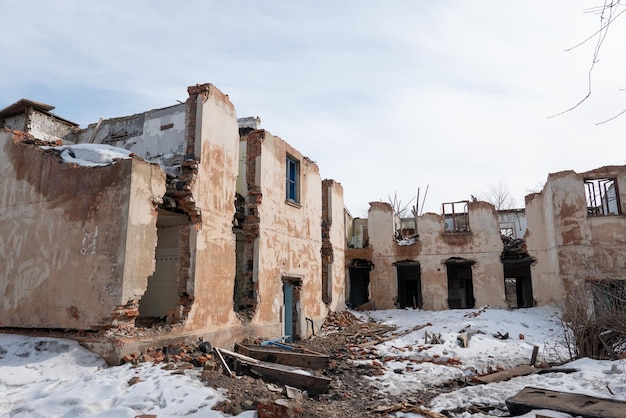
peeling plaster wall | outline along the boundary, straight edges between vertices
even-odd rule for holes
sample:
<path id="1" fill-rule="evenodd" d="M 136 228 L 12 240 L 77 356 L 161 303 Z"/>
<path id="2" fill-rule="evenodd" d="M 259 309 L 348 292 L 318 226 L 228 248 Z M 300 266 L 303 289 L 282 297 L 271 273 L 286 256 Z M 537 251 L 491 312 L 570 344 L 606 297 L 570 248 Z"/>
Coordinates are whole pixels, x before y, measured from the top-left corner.
<path id="1" fill-rule="evenodd" d="M 538 305 L 545 304 L 562 300 L 564 292 L 559 270 L 557 243 L 557 234 L 554 221 L 553 191 L 551 182 L 548 182 L 541 193 L 537 193 L 526 196 L 526 214 L 529 226 L 526 241 L 529 255 L 537 260 L 531 266 L 532 283 L 534 297 Z"/>
<path id="2" fill-rule="evenodd" d="M 368 259 L 374 263 L 374 268 L 370 273 L 370 297 L 375 301 L 377 309 L 389 309 L 395 307 L 395 298 L 398 294 L 396 263 L 402 261 L 419 262 L 421 273 L 421 284 L 424 309 L 447 309 L 448 290 L 446 260 L 452 257 L 458 257 L 473 261 L 472 271 L 474 292 L 477 307 L 487 305 L 505 308 L 503 267 L 500 261 L 502 246 L 497 215 L 493 205 L 485 202 L 469 202 L 470 233 L 444 233 L 444 218 L 440 215 L 428 213 L 418 217 L 419 240 L 411 245 L 399 245 L 394 238 L 394 217 L 391 205 L 383 202 L 371 202 L 368 217 L 368 224 L 370 248 L 364 249 L 347 249 L 347 260 L 349 265 L 351 257 Z"/>
<path id="3" fill-rule="evenodd" d="M 132 159 L 120 160 L 110 166 L 86 168 L 64 163 L 52 152 L 47 152 L 36 146 L 19 143 L 28 138 L 23 134 L 0 130 L 0 241 L 0 327 L 18 327 L 88 329 L 109 324 L 113 321 L 112 314 L 116 307 L 126 304 L 125 293 L 136 293 L 153 270 L 153 250 L 157 240 L 150 241 L 150 234 L 145 231 L 156 227 L 153 221 L 135 218 L 137 212 L 151 213 L 153 193 L 161 193 L 165 189 L 153 188 L 136 194 L 141 187 L 132 187 L 132 183 L 163 181 L 163 174 L 159 168 Z M 127 251 L 132 251 L 134 272 L 124 279 Z M 127 234 L 136 234 L 146 241 L 137 240 L 127 247 Z"/>
<path id="4" fill-rule="evenodd" d="M 235 273 L 235 236 L 232 230 L 233 217 L 235 212 L 234 202 L 238 167 L 239 137 L 237 120 L 234 107 L 226 95 L 210 84 L 189 87 L 190 100 L 190 109 L 196 108 L 195 115 L 190 115 L 189 128 L 195 127 L 195 132 L 188 132 L 194 139 L 194 148 L 200 152 L 194 156 L 198 161 L 198 174 L 192 190 L 197 205 L 202 211 L 202 228 L 192 228 L 190 239 L 192 259 L 190 268 L 192 287 L 187 289 L 194 301 L 189 317 L 184 327 L 184 331 L 223 329 L 241 324 L 233 310 L 233 292 Z"/>
<path id="5" fill-rule="evenodd" d="M 259 304 L 253 323 L 258 324 L 276 324 L 275 335 L 282 334 L 283 278 L 301 279 L 300 307 L 301 313 L 298 327 L 303 338 L 311 335 L 313 331 L 306 321 L 307 317 L 314 321 L 317 331 L 325 317 L 327 308 L 322 301 L 321 274 L 321 181 L 317 165 L 281 139 L 264 131 L 265 138 L 261 144 L 260 156 L 256 158 L 256 186 L 262 190 L 262 202 L 256 206 L 260 217 L 258 248 L 258 266 Z M 287 154 L 300 161 L 300 207 L 287 203 L 285 198 L 286 176 L 286 160 Z"/>
<path id="6" fill-rule="evenodd" d="M 538 262 L 534 265 L 533 278 L 538 277 L 543 285 L 541 299 L 561 301 L 563 290 L 586 279 L 626 279 L 625 269 L 626 265 L 626 220 L 624 216 L 626 209 L 626 166 L 608 166 L 582 173 L 567 171 L 550 174 L 546 184 L 541 193 L 526 196 L 527 209 L 532 209 L 527 214 L 531 233 L 528 244 L 530 254 L 537 253 Z M 584 179 L 616 178 L 621 206 L 621 215 L 597 216 L 588 216 L 584 185 Z"/>
<path id="7" fill-rule="evenodd" d="M 161 202 L 161 198 L 165 193 L 165 174 L 157 165 L 136 163 L 130 180 L 128 216 L 128 221 L 126 227 L 126 251 L 124 267 L 124 280 L 122 297 L 124 301 L 140 298 L 146 291 L 148 277 L 145 272 L 152 274 L 155 268 L 154 248 L 157 242 L 157 230 L 156 226 L 157 218 L 156 206 Z"/>

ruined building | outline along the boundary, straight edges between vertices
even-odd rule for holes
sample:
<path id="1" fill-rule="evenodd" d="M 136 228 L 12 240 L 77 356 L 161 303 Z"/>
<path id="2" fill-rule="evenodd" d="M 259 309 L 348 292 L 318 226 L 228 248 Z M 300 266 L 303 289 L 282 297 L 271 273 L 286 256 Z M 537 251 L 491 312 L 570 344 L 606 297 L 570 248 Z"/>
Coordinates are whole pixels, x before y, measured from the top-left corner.
<path id="1" fill-rule="evenodd" d="M 238 120 L 230 98 L 208 83 L 189 87 L 187 102 L 130 116 L 98 121 L 84 129 L 51 113 L 52 106 L 23 99 L 0 111 L 0 165 L 3 175 L 0 181 L 0 327 L 77 330 L 76 337 L 114 364 L 123 354 L 157 344 L 202 337 L 217 345 L 226 345 L 250 335 L 308 337 L 318 330 L 329 309 L 343 310 L 344 233 L 343 192 L 340 183 L 321 179 L 317 165 L 281 139 L 258 127 L 258 117 Z"/>
<path id="2" fill-rule="evenodd" d="M 488 202 L 467 201 L 442 204 L 442 214 L 428 213 L 413 218 L 399 219 L 389 203 L 371 202 L 367 220 L 346 216 L 347 248 L 346 300 L 350 306 L 383 309 L 398 307 L 433 309 L 471 308 L 487 305 L 503 308 L 520 308 L 551 303 L 562 303 L 567 295 L 578 289 L 590 306 L 624 304 L 626 292 L 624 267 L 626 250 L 626 224 L 623 205 L 626 186 L 626 166 L 609 166 L 583 173 L 568 171 L 550 174 L 542 191 L 526 196 L 526 209 L 498 211 Z"/>

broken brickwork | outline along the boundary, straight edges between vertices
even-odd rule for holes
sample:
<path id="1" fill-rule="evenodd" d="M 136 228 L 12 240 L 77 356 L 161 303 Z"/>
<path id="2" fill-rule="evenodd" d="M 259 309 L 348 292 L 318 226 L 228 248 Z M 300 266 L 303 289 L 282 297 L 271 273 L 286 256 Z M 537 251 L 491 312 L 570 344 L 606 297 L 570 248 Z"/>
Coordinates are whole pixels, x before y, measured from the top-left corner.
<path id="1" fill-rule="evenodd" d="M 330 231 L 332 224 L 332 217 L 330 213 L 331 208 L 330 203 L 331 196 L 330 195 L 333 181 L 327 179 L 322 181 L 322 246 L 321 250 L 322 260 L 322 300 L 328 305 L 332 299 L 332 291 L 330 279 L 331 271 L 329 271 L 334 260 L 334 253 L 330 235 Z"/>

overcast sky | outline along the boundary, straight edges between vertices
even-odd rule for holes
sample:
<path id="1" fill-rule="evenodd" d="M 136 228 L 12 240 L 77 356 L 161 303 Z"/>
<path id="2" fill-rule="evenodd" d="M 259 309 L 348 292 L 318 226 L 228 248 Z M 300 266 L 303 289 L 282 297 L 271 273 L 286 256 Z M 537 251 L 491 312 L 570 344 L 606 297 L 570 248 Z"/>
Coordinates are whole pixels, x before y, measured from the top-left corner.
<path id="1" fill-rule="evenodd" d="M 354 216 L 366 216 L 370 201 L 386 200 L 395 193 L 405 203 L 429 187 L 423 211 L 441 212 L 441 203 L 467 199 L 499 183 L 507 185 L 521 208 L 526 193 L 543 185 L 548 173 L 566 170 L 584 171 L 605 165 L 626 164 L 626 115 L 610 123 L 595 125 L 626 108 L 626 34 L 626 18 L 618 19 L 609 31 L 593 73 L 592 97 L 576 110 L 555 118 L 547 118 L 576 104 L 585 95 L 595 40 L 565 53 L 600 28 L 599 15 L 584 12 L 603 1 L 557 0 L 427 0 L 191 1 L 127 0 L 87 1 L 33 0 L 26 2 L 5 2 L 0 12 L 4 30 L 0 42 L 0 109 L 24 97 L 56 106 L 55 113 L 83 126 L 103 118 L 133 114 L 186 101 L 188 85 L 210 82 L 230 96 L 239 117 L 260 116 L 263 128 L 287 141 L 319 164 L 322 178 L 333 178 L 343 184 L 346 206 Z"/>

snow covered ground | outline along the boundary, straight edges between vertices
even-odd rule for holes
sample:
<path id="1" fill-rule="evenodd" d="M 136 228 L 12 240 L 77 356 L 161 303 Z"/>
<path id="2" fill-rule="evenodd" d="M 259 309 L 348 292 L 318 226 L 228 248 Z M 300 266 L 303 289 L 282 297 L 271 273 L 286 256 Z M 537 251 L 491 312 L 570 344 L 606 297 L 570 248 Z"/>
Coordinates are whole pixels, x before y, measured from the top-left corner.
<path id="1" fill-rule="evenodd" d="M 0 416 L 21 417 L 134 417 L 140 414 L 156 414 L 159 418 L 180 416 L 193 417 L 221 417 L 225 415 L 210 409 L 223 398 L 221 394 L 205 385 L 192 375 L 176 374 L 150 364 L 143 364 L 135 368 L 128 364 L 116 367 L 108 367 L 102 359 L 70 340 L 0 334 Z M 254 417 L 254 412 L 245 412 L 240 417 Z M 136 384 L 129 384 L 132 378 L 139 378 Z"/>
<path id="2" fill-rule="evenodd" d="M 23 417 L 134 417 L 140 414 L 156 414 L 159 418 L 179 416 L 198 417 L 220 417 L 224 415 L 210 408 L 224 398 L 221 393 L 202 384 L 193 370 L 179 375 L 163 369 L 161 365 L 143 364 L 135 368 L 130 365 L 107 367 L 103 360 L 70 340 L 0 334 L 0 416 Z M 534 346 L 540 346 L 538 362 L 558 361 L 567 358 L 567 350 L 561 342 L 563 331 L 557 321 L 557 311 L 548 307 L 509 311 L 496 309 L 439 311 L 395 310 L 369 312 L 365 315 L 384 323 L 399 326 L 396 332 L 423 324 L 433 324 L 393 340 L 377 345 L 376 349 L 390 360 L 385 363 L 385 375 L 368 378 L 373 386 L 383 393 L 409 393 L 414 389 L 428 388 L 474 374 L 528 363 Z M 530 386 L 622 400 L 626 400 L 626 362 L 580 359 L 562 366 L 580 370 L 573 373 L 553 373 L 515 378 L 505 382 L 465 387 L 436 397 L 427 407 L 436 412 L 471 405 L 504 407 L 504 401 L 526 386 Z M 441 334 L 442 344 L 424 344 L 424 331 Z M 456 338 L 462 328 L 472 334 L 467 348 L 460 347 Z M 494 337 L 497 332 L 509 333 L 510 339 L 501 340 Z M 240 417 L 254 417 L 254 412 L 244 412 Z M 545 415 L 561 417 L 568 415 L 541 412 Z M 398 417 L 413 417 L 417 415 L 398 413 Z M 140 378 L 134 385 L 132 378 Z"/>
<path id="3" fill-rule="evenodd" d="M 558 319 L 558 310 L 545 306 L 531 309 L 506 310 L 486 308 L 470 310 L 428 311 L 403 310 L 373 311 L 366 314 L 380 323 L 398 326 L 398 330 L 409 329 L 421 324 L 432 324 L 401 337 L 376 346 L 379 354 L 395 360 L 385 363 L 385 375 L 369 378 L 379 391 L 396 394 L 410 393 L 411 389 L 427 388 L 468 376 L 529 363 L 535 345 L 539 347 L 538 363 L 562 362 L 569 359 L 569 352 L 563 341 L 564 331 Z M 505 409 L 505 400 L 528 386 L 626 401 L 626 361 L 596 361 L 584 358 L 560 366 L 580 370 L 573 373 L 552 373 L 514 378 L 508 381 L 483 385 L 468 386 L 455 391 L 437 396 L 427 407 L 434 411 L 453 410 L 459 407 L 478 406 Z M 441 334 L 443 344 L 424 344 L 425 331 Z M 462 348 L 457 340 L 460 330 L 466 330 L 472 335 L 467 348 Z M 502 334 L 508 333 L 510 338 L 505 340 L 494 337 L 498 332 Z M 568 416 L 560 413 L 550 416 Z"/>

